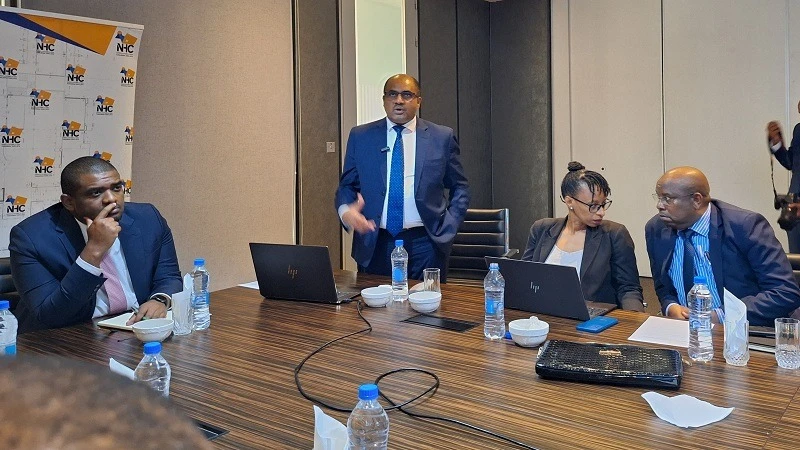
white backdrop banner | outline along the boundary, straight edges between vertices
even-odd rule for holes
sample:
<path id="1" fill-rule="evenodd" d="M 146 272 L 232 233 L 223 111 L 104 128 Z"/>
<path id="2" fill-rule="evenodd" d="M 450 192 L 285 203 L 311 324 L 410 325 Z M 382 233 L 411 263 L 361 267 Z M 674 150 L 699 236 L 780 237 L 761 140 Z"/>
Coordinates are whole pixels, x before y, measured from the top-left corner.
<path id="1" fill-rule="evenodd" d="M 61 168 L 76 158 L 87 155 L 111 161 L 126 181 L 126 201 L 133 183 L 131 177 L 132 146 L 134 137 L 134 104 L 138 53 L 144 26 L 13 8 L 0 7 L 0 156 L 0 182 L 3 203 L 0 218 L 0 257 L 7 256 L 10 229 L 19 222 L 59 201 Z"/>

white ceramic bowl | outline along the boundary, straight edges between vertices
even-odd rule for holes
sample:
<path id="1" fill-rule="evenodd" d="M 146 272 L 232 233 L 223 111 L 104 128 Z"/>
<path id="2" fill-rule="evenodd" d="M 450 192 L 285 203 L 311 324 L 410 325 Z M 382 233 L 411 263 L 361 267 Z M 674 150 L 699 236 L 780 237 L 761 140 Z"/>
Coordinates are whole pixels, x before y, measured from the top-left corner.
<path id="1" fill-rule="evenodd" d="M 167 338 L 173 331 L 174 323 L 173 319 L 162 318 L 157 319 L 150 319 L 140 321 L 132 325 L 133 331 L 137 338 L 144 342 L 160 342 Z"/>
<path id="2" fill-rule="evenodd" d="M 392 290 L 391 286 L 382 285 L 381 286 L 366 288 L 361 291 L 361 296 L 367 306 L 374 307 L 383 307 L 391 301 L 392 297 Z"/>
<path id="3" fill-rule="evenodd" d="M 408 297 L 411 308 L 416 311 L 422 313 L 428 313 L 438 310 L 441 304 L 441 293 L 429 291 L 412 292 Z"/>
<path id="4" fill-rule="evenodd" d="M 534 316 L 529 319 L 520 319 L 509 322 L 509 331 L 514 342 L 519 345 L 525 347 L 534 347 L 540 345 L 546 340 L 550 325 Z"/>

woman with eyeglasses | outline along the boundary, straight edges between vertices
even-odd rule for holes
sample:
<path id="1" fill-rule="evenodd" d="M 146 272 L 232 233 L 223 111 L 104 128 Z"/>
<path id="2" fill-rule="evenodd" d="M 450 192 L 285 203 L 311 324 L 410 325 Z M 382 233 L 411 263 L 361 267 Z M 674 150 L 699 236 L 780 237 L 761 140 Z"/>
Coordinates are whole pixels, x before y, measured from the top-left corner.
<path id="1" fill-rule="evenodd" d="M 634 251 L 634 243 L 627 229 L 621 224 L 603 219 L 612 202 L 607 198 L 612 192 L 605 178 L 599 173 L 588 170 L 579 162 L 570 162 L 561 186 L 561 198 L 569 210 L 565 218 L 547 218 L 538 220 L 532 225 L 528 244 L 523 256 L 523 260 L 576 267 L 585 298 L 591 301 L 616 304 L 622 309 L 644 311 L 642 291 Z"/>

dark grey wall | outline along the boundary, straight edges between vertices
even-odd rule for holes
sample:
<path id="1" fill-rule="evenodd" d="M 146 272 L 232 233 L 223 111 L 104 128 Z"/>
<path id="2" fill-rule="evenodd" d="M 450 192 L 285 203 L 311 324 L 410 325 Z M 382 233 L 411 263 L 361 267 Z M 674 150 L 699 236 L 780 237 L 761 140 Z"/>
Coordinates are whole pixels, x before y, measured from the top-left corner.
<path id="1" fill-rule="evenodd" d="M 493 196 L 493 207 L 506 207 L 510 209 L 510 230 L 512 247 L 524 251 L 530 225 L 539 218 L 551 216 L 552 181 L 550 33 L 550 0 L 506 0 L 490 4 L 491 37 L 490 42 L 491 93 L 491 133 Z"/>
<path id="2" fill-rule="evenodd" d="M 331 260 L 334 267 L 341 267 L 341 228 L 333 206 L 333 195 L 338 185 L 341 145 L 340 138 L 339 81 L 338 5 L 336 0 L 294 0 L 295 80 L 296 123 L 298 136 L 298 243 L 306 245 L 325 245 L 329 247 Z M 331 153 L 326 152 L 326 142 L 334 142 L 336 151 Z"/>
<path id="3" fill-rule="evenodd" d="M 422 118 L 453 128 L 459 140 L 462 160 L 470 185 L 471 197 L 470 208 L 491 208 L 491 159 L 490 138 L 491 134 L 490 109 L 491 104 L 489 62 L 489 4 L 484 0 L 419 0 L 419 47 L 420 79 L 423 89 Z"/>
<path id="4" fill-rule="evenodd" d="M 424 89 L 422 116 L 432 121 L 453 127 L 457 132 L 461 146 L 463 163 L 470 183 L 472 198 L 470 208 L 510 208 L 511 246 L 524 251 L 530 226 L 534 220 L 552 215 L 550 55 L 550 0 L 507 0 L 491 3 L 481 0 L 419 0 L 420 40 L 420 80 Z"/>

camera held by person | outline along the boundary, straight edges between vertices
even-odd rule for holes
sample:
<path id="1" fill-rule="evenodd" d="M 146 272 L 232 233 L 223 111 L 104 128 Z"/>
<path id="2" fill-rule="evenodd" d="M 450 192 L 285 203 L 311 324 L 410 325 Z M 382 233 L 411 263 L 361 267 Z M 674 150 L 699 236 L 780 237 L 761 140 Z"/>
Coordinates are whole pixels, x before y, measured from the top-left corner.
<path id="1" fill-rule="evenodd" d="M 780 210 L 780 214 L 777 222 L 781 229 L 788 231 L 794 228 L 794 227 L 800 220 L 798 216 L 800 213 L 800 203 L 798 203 L 797 195 L 792 193 L 784 195 L 775 195 L 774 206 L 776 210 Z"/>

